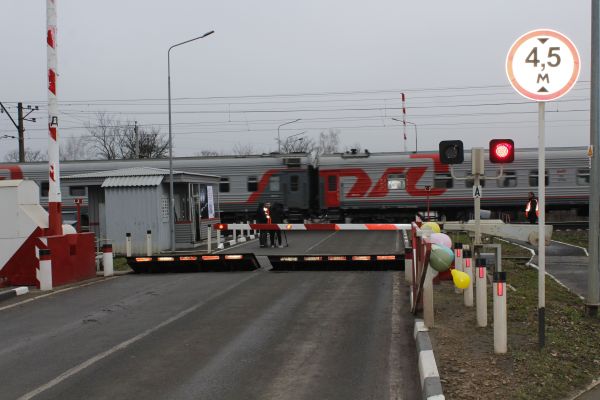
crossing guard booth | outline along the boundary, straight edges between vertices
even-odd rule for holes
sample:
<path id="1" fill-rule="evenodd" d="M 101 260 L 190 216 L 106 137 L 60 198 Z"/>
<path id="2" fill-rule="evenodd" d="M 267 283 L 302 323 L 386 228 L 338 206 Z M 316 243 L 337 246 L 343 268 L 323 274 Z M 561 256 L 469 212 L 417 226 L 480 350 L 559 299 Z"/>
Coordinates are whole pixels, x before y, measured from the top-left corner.
<path id="1" fill-rule="evenodd" d="M 125 254 L 125 240 L 127 232 L 131 234 L 133 256 L 146 254 L 146 232 L 151 231 L 153 253 L 170 250 L 169 207 L 169 170 L 145 167 L 131 168 L 67 176 L 62 178 L 64 186 L 87 186 L 88 214 L 91 229 L 100 240 L 111 243 L 115 253 Z M 207 225 L 220 222 L 218 214 L 219 206 L 218 192 L 219 176 L 198 174 L 173 170 L 174 194 L 175 240 L 177 249 L 189 249 L 199 246 L 202 240 L 207 239 Z"/>

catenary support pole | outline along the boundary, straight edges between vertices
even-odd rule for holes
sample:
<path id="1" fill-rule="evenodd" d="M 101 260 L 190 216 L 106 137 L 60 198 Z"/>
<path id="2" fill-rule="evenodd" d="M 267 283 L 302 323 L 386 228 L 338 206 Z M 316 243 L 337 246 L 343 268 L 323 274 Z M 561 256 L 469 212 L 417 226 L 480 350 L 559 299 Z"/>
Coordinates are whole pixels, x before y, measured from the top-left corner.
<path id="1" fill-rule="evenodd" d="M 591 316 L 597 315 L 600 302 L 600 179 L 600 73 L 600 0 L 592 0 L 591 43 L 591 84 L 590 129 L 590 142 L 592 153 L 591 159 L 590 182 L 589 215 L 589 262 L 587 274 L 587 292 L 585 302 L 586 313 Z"/>

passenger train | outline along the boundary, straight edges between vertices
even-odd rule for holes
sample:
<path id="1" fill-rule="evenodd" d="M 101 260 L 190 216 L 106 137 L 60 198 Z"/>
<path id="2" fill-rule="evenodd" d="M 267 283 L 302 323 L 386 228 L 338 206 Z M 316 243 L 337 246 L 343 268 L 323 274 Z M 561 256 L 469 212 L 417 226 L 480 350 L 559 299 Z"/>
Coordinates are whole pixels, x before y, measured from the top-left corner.
<path id="1" fill-rule="evenodd" d="M 290 221 L 317 218 L 332 220 L 351 220 L 355 222 L 406 221 L 414 219 L 415 214 L 429 209 L 446 218 L 463 220 L 471 217 L 473 206 L 473 180 L 467 176 L 470 171 L 470 151 L 465 151 L 465 161 L 451 170 L 450 166 L 440 163 L 438 154 L 431 152 L 378 153 L 351 151 L 322 155 L 314 160 L 305 153 L 175 158 L 172 165 L 175 170 L 220 176 L 219 195 L 220 218 L 224 221 L 243 221 L 253 219 L 259 203 L 268 201 L 283 203 Z M 588 150 L 583 147 L 551 148 L 546 150 L 546 202 L 549 221 L 585 219 L 588 213 L 589 184 L 590 180 Z M 481 183 L 482 188 L 481 207 L 491 212 L 494 217 L 509 220 L 524 220 L 523 212 L 529 191 L 537 194 L 538 176 L 538 149 L 521 149 L 516 151 L 514 163 L 504 165 L 502 178 L 494 179 L 500 171 L 500 164 L 485 163 L 486 177 Z M 61 163 L 61 176 L 143 166 L 168 169 L 168 159 L 110 160 L 68 161 Z M 0 164 L 0 179 L 33 179 L 40 185 L 41 204 L 46 205 L 48 192 L 47 163 Z M 87 194 L 85 187 L 71 186 L 62 190 L 63 212 L 73 212 L 76 198 L 84 198 L 84 208 Z"/>

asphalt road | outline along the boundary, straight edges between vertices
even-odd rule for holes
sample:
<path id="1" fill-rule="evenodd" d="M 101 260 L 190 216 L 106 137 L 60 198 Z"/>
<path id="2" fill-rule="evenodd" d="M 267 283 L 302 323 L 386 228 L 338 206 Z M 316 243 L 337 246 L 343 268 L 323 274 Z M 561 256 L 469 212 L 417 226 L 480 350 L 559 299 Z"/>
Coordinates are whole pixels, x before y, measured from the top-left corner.
<path id="1" fill-rule="evenodd" d="M 420 399 L 420 386 L 414 342 L 412 338 L 413 318 L 409 311 L 407 288 L 398 272 L 257 272 L 127 275 L 55 294 L 7 308 L 11 303 L 0 303 L 0 398 L 5 399 L 399 399 Z"/>

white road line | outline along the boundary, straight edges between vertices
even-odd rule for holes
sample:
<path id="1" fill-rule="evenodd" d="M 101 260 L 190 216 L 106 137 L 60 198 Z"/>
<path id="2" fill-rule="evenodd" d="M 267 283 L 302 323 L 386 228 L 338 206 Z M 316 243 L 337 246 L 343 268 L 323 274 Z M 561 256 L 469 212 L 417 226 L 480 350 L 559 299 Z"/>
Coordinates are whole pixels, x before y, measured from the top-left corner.
<path id="1" fill-rule="evenodd" d="M 24 300 L 20 302 L 9 305 L 0 308 L 0 312 L 1 311 L 15 307 L 40 299 L 68 291 L 75 289 L 84 287 L 111 280 L 120 277 L 118 276 L 110 277 L 83 284 L 62 289 L 56 290 L 50 293 L 48 293 L 31 298 Z"/>
<path id="2" fill-rule="evenodd" d="M 307 254 L 315 247 L 319 245 L 337 233 L 338 233 L 338 231 L 334 231 L 334 232 L 324 238 L 306 250 L 305 253 L 307 253 Z"/>
<path id="3" fill-rule="evenodd" d="M 577 248 L 583 250 L 587 257 L 588 256 L 589 258 L 589 254 L 586 248 L 579 246 L 568 243 L 563 242 L 561 241 L 555 240 L 551 240 L 551 241 L 559 243 L 565 245 Z"/>
<path id="4" fill-rule="evenodd" d="M 400 389 L 402 386 L 400 370 L 400 351 L 401 345 L 399 340 L 403 334 L 400 330 L 400 286 L 401 284 L 400 273 L 393 273 L 392 289 L 391 332 L 390 348 L 388 358 L 389 380 L 389 400 L 402 400 L 400 393 Z"/>
<path id="5" fill-rule="evenodd" d="M 100 353 L 93 357 L 68 370 L 46 383 L 18 398 L 17 400 L 28 400 L 49 389 L 59 384 L 65 380 L 103 359 L 121 350 L 122 350 L 164 327 L 172 323 L 197 310 L 205 304 L 218 297 L 235 288 L 248 280 L 258 276 L 257 274 L 253 274 L 218 292 L 201 302 L 183 311 L 155 326 L 115 346 L 104 352 Z"/>

